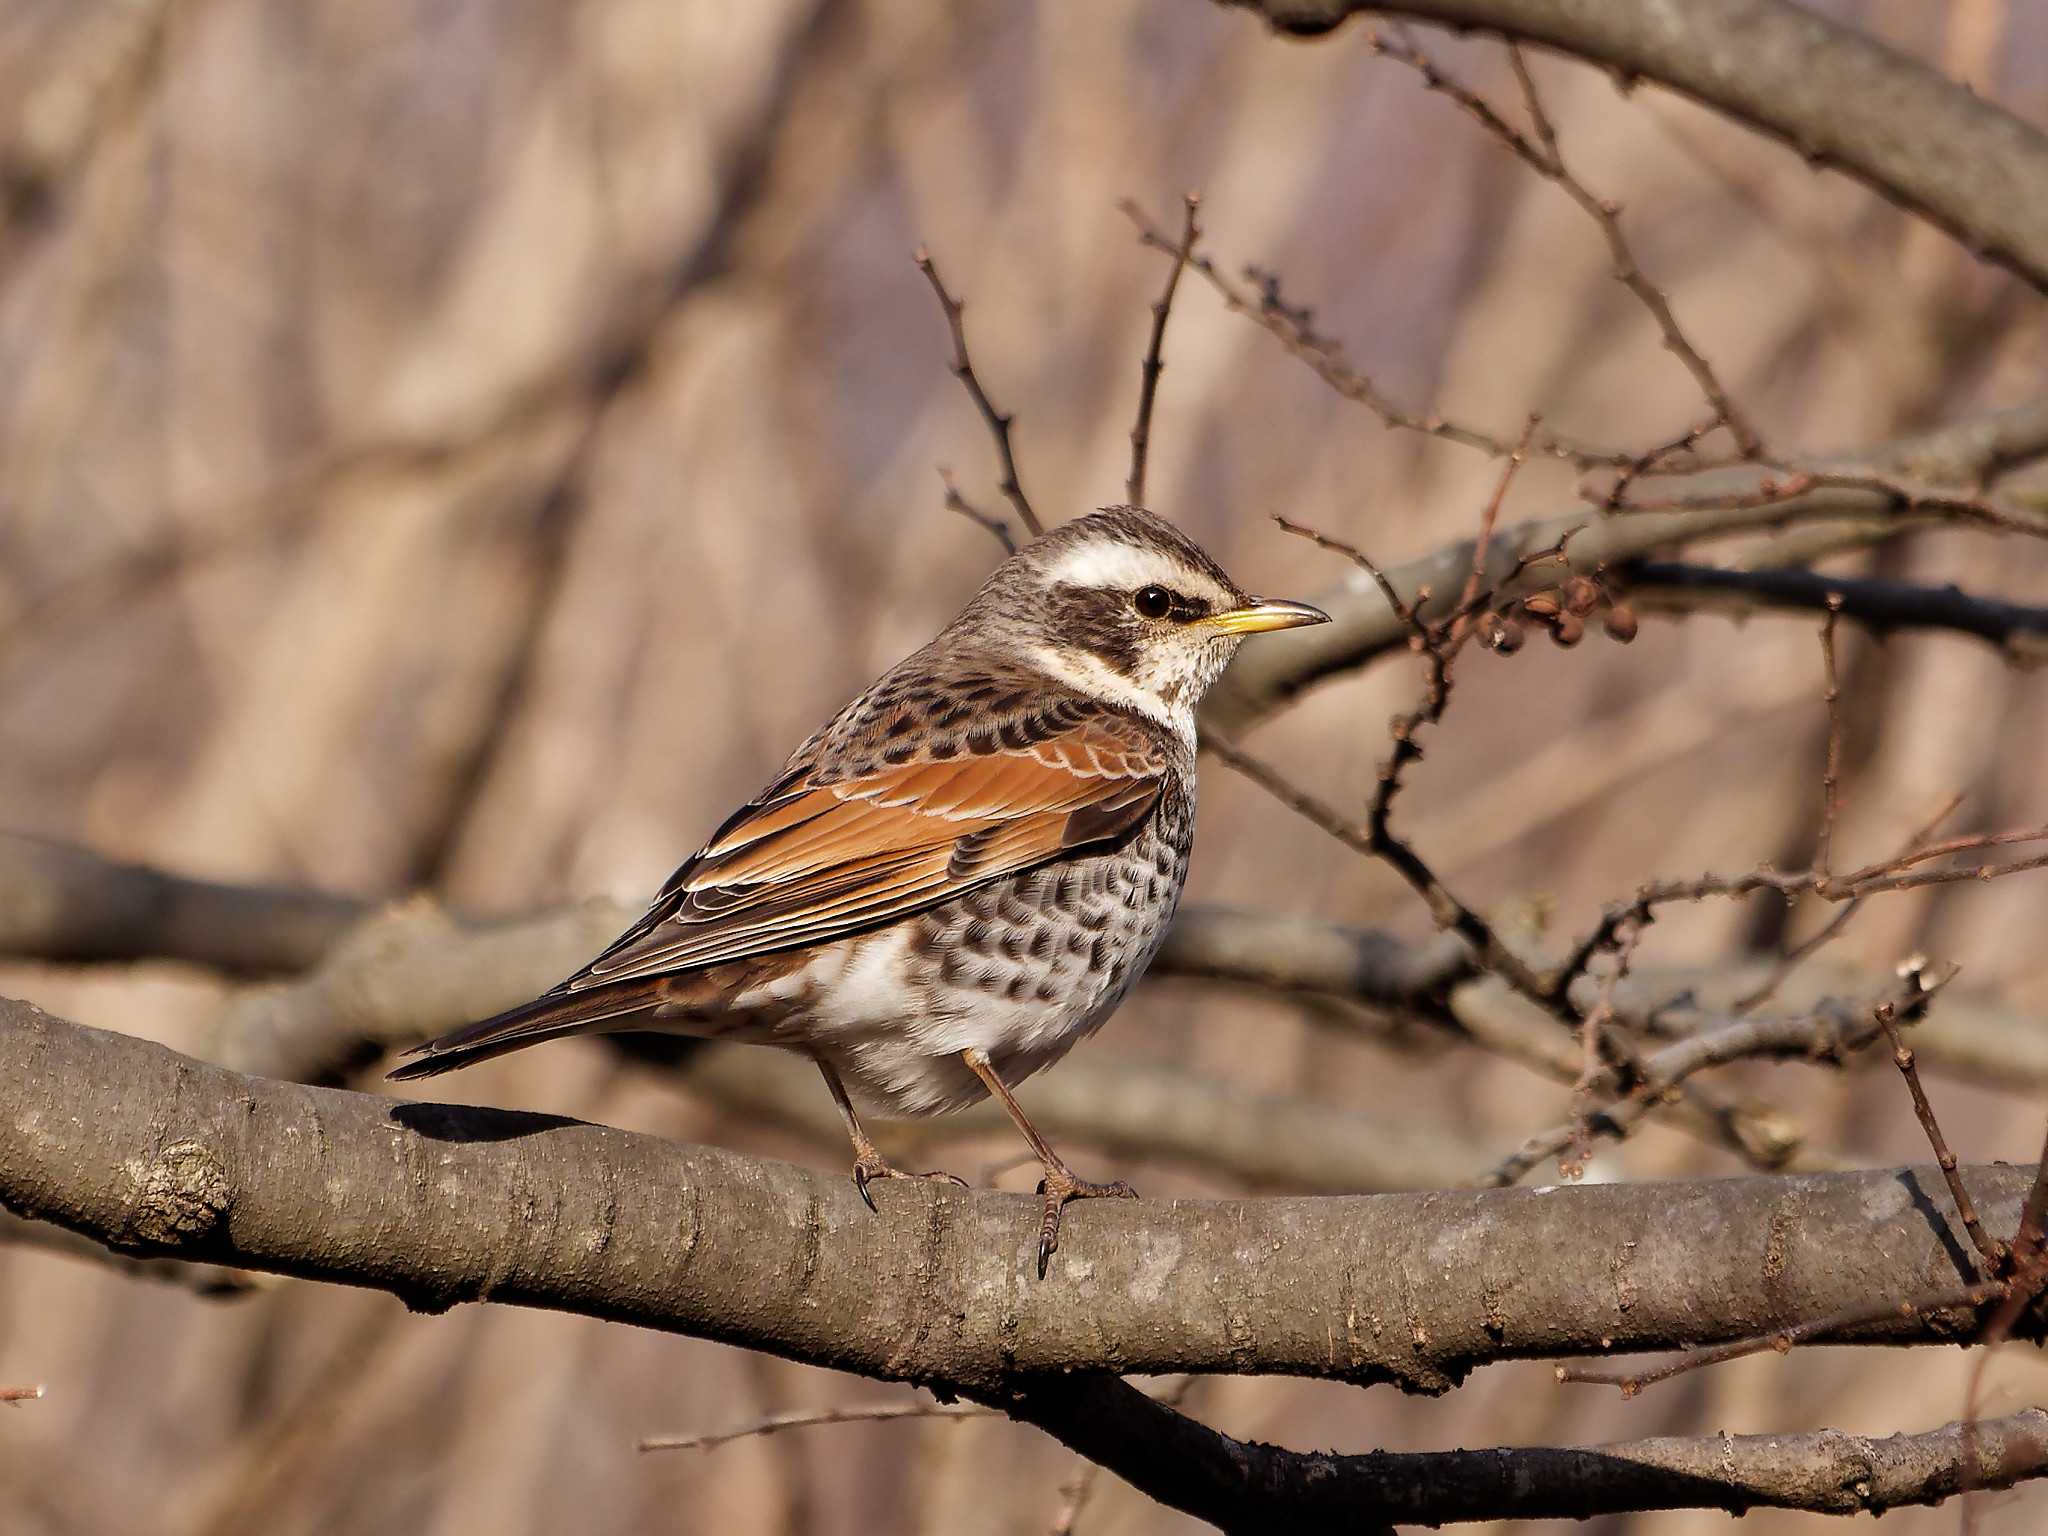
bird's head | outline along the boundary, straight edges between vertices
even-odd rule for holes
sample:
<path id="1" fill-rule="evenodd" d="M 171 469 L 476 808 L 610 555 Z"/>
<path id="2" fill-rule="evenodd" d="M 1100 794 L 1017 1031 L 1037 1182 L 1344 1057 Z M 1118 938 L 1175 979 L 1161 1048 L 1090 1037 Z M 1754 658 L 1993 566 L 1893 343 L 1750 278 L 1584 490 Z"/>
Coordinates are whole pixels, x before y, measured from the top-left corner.
<path id="1" fill-rule="evenodd" d="M 992 622 L 1023 647 L 1032 663 L 1090 694 L 1118 700 L 1180 729 L 1191 729 L 1193 710 L 1247 635 L 1328 622 L 1328 614 L 1306 604 L 1247 595 L 1200 547 L 1167 521 L 1141 508 L 1114 507 L 1061 524 L 1011 557 L 990 578 L 962 620 Z"/>

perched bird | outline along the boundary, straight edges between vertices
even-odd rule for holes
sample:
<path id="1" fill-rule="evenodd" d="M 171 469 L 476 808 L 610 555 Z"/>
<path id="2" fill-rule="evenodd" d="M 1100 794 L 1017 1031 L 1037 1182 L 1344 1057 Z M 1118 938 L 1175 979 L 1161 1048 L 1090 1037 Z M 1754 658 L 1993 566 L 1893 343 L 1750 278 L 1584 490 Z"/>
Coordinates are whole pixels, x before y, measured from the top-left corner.
<path id="1" fill-rule="evenodd" d="M 1057 1246 L 1062 1208 L 1069 1199 L 1134 1194 L 1123 1182 L 1098 1184 L 1076 1177 L 1032 1125 L 1010 1090 L 1103 1024 L 1157 952 L 1183 889 L 1196 814 L 1196 706 L 1247 635 L 1328 621 L 1310 605 L 1249 597 L 1192 541 L 1152 512 L 1119 506 L 1065 523 L 1006 560 L 938 637 L 889 671 L 793 753 L 781 774 L 673 874 L 645 915 L 589 965 L 537 1000 L 425 1043 L 391 1077 L 423 1078 L 564 1035 L 647 1029 L 780 1046 L 814 1059 L 852 1137 L 855 1182 L 872 1209 L 871 1180 L 906 1176 L 881 1156 L 857 1118 L 856 1105 L 892 1117 L 930 1116 L 995 1095 L 1044 1165 L 1039 1275 Z"/>

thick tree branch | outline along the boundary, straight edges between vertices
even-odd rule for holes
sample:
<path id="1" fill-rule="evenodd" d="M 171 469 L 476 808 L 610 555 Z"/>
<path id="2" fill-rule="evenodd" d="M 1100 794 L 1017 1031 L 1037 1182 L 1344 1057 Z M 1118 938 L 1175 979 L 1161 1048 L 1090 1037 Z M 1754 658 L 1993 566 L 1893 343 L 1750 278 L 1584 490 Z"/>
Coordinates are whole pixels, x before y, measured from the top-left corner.
<path id="1" fill-rule="evenodd" d="M 1442 1391 L 1480 1362 L 1712 1344 L 1851 1305 L 1898 1303 L 1955 1285 L 1959 1258 L 1941 1181 L 1931 1169 L 1668 1185 L 1239 1202 L 1122 1203 L 1078 1211 L 1066 1259 L 1044 1283 L 1030 1276 L 1035 1201 L 923 1184 L 885 1187 L 872 1215 L 844 1179 L 539 1115 L 433 1106 L 239 1076 L 136 1039 L 63 1023 L 22 1004 L 0 1002 L 0 1079 L 11 1087 L 0 1129 L 0 1204 L 142 1257 L 177 1257 L 388 1290 L 427 1311 L 481 1298 L 558 1309 L 759 1348 L 794 1359 L 966 1395 L 1036 1424 L 1174 1506 L 1239 1529 L 1258 1511 L 1304 1529 L 1375 1527 L 1403 1496 L 1428 1520 L 1530 1512 L 1533 1489 L 1564 1511 L 1678 1502 L 1846 1507 L 1828 1472 L 1862 1456 L 1886 1501 L 1943 1495 L 1968 1457 L 1923 1436 L 1884 1450 L 1837 1439 L 1800 1448 L 1729 1441 L 1717 1473 L 1693 1478 L 1700 1442 L 1554 1453 L 1550 1481 L 1485 1479 L 1490 1452 L 1461 1462 L 1469 1504 L 1439 1507 L 1403 1459 L 1312 1456 L 1231 1442 L 1100 1373 L 1286 1373 Z M 1964 1172 L 1987 1222 L 2017 1221 L 2031 1171 L 1994 1166 Z M 1992 1478 L 2042 1462 L 2040 1424 L 2018 1419 L 1988 1427 Z M 1967 1337 L 1973 1317 L 1937 1314 L 1871 1323 L 1858 1341 L 1925 1342 Z M 1744 1480 L 1778 1457 L 1767 1492 Z"/>
<path id="2" fill-rule="evenodd" d="M 183 1257 L 389 1290 L 428 1310 L 485 1298 L 587 1313 L 720 1339 L 867 1375 L 997 1391 L 1031 1374 L 1092 1369 L 1300 1374 L 1441 1391 L 1485 1361 L 1662 1349 L 1748 1336 L 1806 1317 L 1953 1288 L 1959 1275 L 1945 1188 L 1934 1170 L 1528 1191 L 1093 1205 L 1075 1211 L 1072 1249 L 1043 1284 L 1030 1276 L 1035 1201 L 920 1183 L 886 1186 L 872 1215 L 845 1178 L 538 1115 L 421 1104 L 245 1077 L 136 1039 L 57 1021 L 25 1004 L 0 1003 L 0 1081 L 12 1085 L 0 1137 L 0 1200 L 20 1214 L 54 1222 L 141 1256 Z M 1991 1166 L 1964 1172 L 1987 1223 L 2012 1229 L 2033 1170 Z M 1968 1318 L 1875 1324 L 1859 1338 L 1906 1343 L 1962 1337 Z M 1585 1274 L 1618 1263 L 1630 1271 L 1627 1287 L 1586 1286 Z"/>
<path id="3" fill-rule="evenodd" d="M 1098 1378 L 1018 1390 L 1009 1407 L 1054 1434 L 1100 1448 L 1112 1436 L 1132 1446 L 1126 1475 L 1157 1473 L 1164 1502 L 1179 1504 L 1231 1529 L 1270 1530 L 1283 1511 L 1290 1528 L 1358 1532 L 1369 1517 L 1438 1525 L 1467 1521 L 1564 1518 L 1675 1508 L 1718 1508 L 1737 1514 L 1761 1507 L 1832 1514 L 1881 1513 L 1896 1507 L 1939 1503 L 1961 1492 L 2004 1488 L 2048 1474 L 2048 1412 L 2035 1407 L 1995 1420 L 1876 1439 L 1829 1430 L 1806 1434 L 1670 1436 L 1581 1448 L 1503 1448 L 1416 1453 L 1302 1453 L 1222 1435 L 1121 1384 Z M 908 1418 L 983 1416 L 984 1405 L 918 1401 L 775 1415 L 732 1432 L 643 1440 L 639 1449 L 714 1448 L 737 1438 L 817 1425 Z"/>
<path id="4" fill-rule="evenodd" d="M 1995 647 L 2014 663 L 2032 666 L 2048 660 L 2048 607 L 2028 606 L 1970 594 L 1952 586 L 1936 587 L 1886 580 L 1835 577 L 1801 569 L 1739 569 L 1673 562 L 1644 561 L 1628 564 L 1609 573 L 1612 580 L 1635 596 L 1645 610 L 1673 609 L 1686 612 L 1717 608 L 1739 613 L 1762 609 L 1826 614 L 1834 597 L 1842 617 L 1879 636 L 1903 630 L 1948 632 L 1979 639 Z"/>
<path id="5" fill-rule="evenodd" d="M 336 1084 L 381 1055 L 533 995 L 558 981 L 637 914 L 623 905 L 601 901 L 508 923 L 462 925 L 425 900 L 380 911 L 344 896 L 193 881 L 29 837 L 0 833 L 0 953 L 61 961 L 172 958 L 248 972 L 304 971 L 294 984 L 248 992 L 227 1003 L 206 1055 L 238 1070 L 298 1081 Z M 1026 1096 L 1046 1131 L 1127 1155 L 1155 1156 L 1259 1186 L 1328 1193 L 1427 1188 L 1456 1183 L 1484 1154 L 1451 1134 L 1418 1137 L 1410 1127 L 1360 1114 L 1268 1098 L 1175 1068 L 1114 1062 L 1083 1056 L 1033 1083 Z M 1413 948 L 1380 933 L 1225 909 L 1190 907 L 1183 912 L 1159 971 L 1322 992 L 1393 1009 L 1410 1006 L 1470 971 L 1456 946 Z M 836 1143 L 844 1131 L 807 1066 L 758 1049 L 693 1050 L 694 1042 L 663 1036 L 617 1036 L 610 1041 L 630 1055 L 667 1065 L 701 1095 Z M 925 1139 L 954 1140 L 1008 1127 L 999 1110 L 987 1105 L 919 1128 Z"/>
<path id="6" fill-rule="evenodd" d="M 1807 1434 L 1665 1437 L 1587 1448 L 1519 1448 L 1351 1455 L 1297 1452 L 1220 1435 L 1123 1386 L 1096 1378 L 1026 1398 L 1050 1433 L 1100 1446 L 1112 1436 L 1132 1442 L 1132 1466 L 1159 1467 L 1163 1487 L 1198 1494 L 1196 1511 L 1234 1530 L 1360 1531 L 1367 1516 L 1432 1526 L 1465 1521 L 1575 1518 L 1656 1509 L 1717 1508 L 1737 1514 L 1766 1506 L 1832 1514 L 1881 1513 L 1892 1507 L 1937 1503 L 1966 1490 L 2001 1488 L 2048 1474 L 2048 1412 L 2033 1407 L 2002 1419 L 1876 1439 L 1827 1430 Z"/>
<path id="7" fill-rule="evenodd" d="M 1734 1513 L 1763 1506 L 1831 1513 L 1881 1513 L 1890 1507 L 1938 1502 L 1966 1489 L 2001 1488 L 2048 1471 L 2048 1413 L 2035 1407 L 2002 1419 L 1970 1425 L 1954 1423 L 1923 1433 L 1872 1439 L 1830 1431 L 1801 1435 L 1671 1437 L 1585 1450 L 1450 1453 L 1461 1465 L 1447 1467 L 1430 1515 L 1410 1514 L 1396 1518 L 1454 1520 L 1479 1516 L 1451 1513 L 1443 1493 L 1455 1477 L 1486 1458 L 1498 1458 L 1499 1477 L 1522 1479 L 1538 1495 L 1515 1502 L 1516 1517 L 1584 1517 L 1600 1513 L 1713 1504 Z M 1414 1464 L 1391 1466 L 1392 1482 L 1425 1487 L 1433 1469 L 1420 1457 Z M 1512 1484 L 1474 1497 L 1473 1507 L 1497 1512 Z"/>
<path id="8" fill-rule="evenodd" d="M 0 956 L 61 963 L 145 960 L 181 961 L 249 975 L 297 975 L 329 960 L 354 929 L 379 913 L 397 931 L 416 928 L 420 944 L 470 943 L 499 932 L 509 941 L 477 956 L 476 972 L 506 968 L 512 973 L 502 987 L 516 1002 L 587 958 L 581 947 L 606 940 L 638 911 L 618 903 L 595 901 L 521 922 L 460 928 L 428 902 L 391 908 L 339 894 L 280 887 L 220 884 L 110 859 L 81 847 L 0 831 Z M 1456 944 L 1415 947 L 1377 931 L 1225 907 L 1183 907 L 1158 972 L 1336 994 L 1387 1007 L 1399 1006 L 1475 973 Z M 474 993 L 431 1015 L 435 1029 L 459 1023 L 481 1005 Z M 243 1070 L 291 1076 L 253 1059 Z M 365 947 L 412 948 L 387 936 Z M 431 998 L 414 1006 L 435 1010 Z"/>
<path id="9" fill-rule="evenodd" d="M 1694 0 L 1672 5 L 1588 5 L 1572 0 L 1223 0 L 1261 14 L 1276 29 L 1304 36 L 1329 32 L 1355 12 L 1388 14 L 1535 43 L 1605 67 L 1626 80 L 1652 79 L 1789 144 L 1812 165 L 1838 168 L 1949 232 L 1982 258 L 2007 267 L 2048 292 L 2048 137 L 2012 114 L 1864 34 L 1787 0 Z"/>

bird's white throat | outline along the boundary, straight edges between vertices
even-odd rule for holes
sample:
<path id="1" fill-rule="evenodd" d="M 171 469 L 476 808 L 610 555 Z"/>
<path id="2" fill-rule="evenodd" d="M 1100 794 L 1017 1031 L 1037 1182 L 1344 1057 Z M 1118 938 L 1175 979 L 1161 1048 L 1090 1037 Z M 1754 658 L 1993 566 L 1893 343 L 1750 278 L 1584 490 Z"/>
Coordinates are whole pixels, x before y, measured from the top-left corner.
<path id="1" fill-rule="evenodd" d="M 1034 665 L 1085 695 L 1107 699 L 1126 706 L 1174 732 L 1191 750 L 1195 742 L 1195 719 L 1192 705 L 1184 701 L 1171 704 L 1162 696 L 1120 672 L 1090 652 L 1037 645 L 1029 653 Z"/>

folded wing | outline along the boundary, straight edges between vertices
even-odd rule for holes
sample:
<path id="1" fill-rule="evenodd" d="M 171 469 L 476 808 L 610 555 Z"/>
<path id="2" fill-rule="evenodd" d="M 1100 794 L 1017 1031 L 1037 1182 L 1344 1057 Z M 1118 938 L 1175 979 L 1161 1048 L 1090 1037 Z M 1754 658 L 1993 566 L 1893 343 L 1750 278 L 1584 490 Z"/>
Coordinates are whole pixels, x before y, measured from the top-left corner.
<path id="1" fill-rule="evenodd" d="M 576 992 L 828 941 L 934 906 L 985 882 L 1123 840 L 1143 823 L 1158 801 L 1167 768 L 1162 751 L 1139 727 L 1116 718 L 1096 718 L 1037 741 L 938 758 L 928 749 L 904 761 L 851 777 L 834 777 L 811 766 L 799 767 L 733 818 L 670 882 L 647 915 L 562 990 Z"/>

